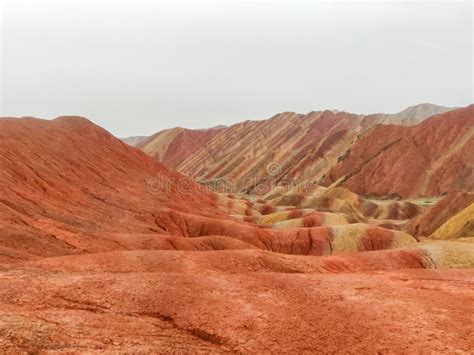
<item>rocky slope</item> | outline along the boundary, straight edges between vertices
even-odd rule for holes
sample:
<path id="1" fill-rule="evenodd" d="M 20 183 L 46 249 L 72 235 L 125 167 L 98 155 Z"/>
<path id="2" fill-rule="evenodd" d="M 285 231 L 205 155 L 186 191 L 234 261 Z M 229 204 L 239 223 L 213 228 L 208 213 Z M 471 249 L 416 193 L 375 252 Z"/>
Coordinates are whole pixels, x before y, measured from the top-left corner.
<path id="1" fill-rule="evenodd" d="M 264 121 L 246 121 L 224 129 L 200 149 L 194 152 L 180 164 L 176 166 L 179 172 L 208 184 L 217 190 L 234 191 L 260 194 L 264 194 L 273 188 L 290 182 L 299 183 L 317 182 L 326 177 L 334 166 L 345 159 L 353 146 L 368 129 L 378 124 L 392 124 L 409 125 L 418 123 L 433 113 L 450 111 L 452 109 L 422 103 L 396 114 L 357 115 L 344 112 L 332 111 L 312 112 L 305 115 L 288 112 L 284 112 Z"/>
<path id="2" fill-rule="evenodd" d="M 177 127 L 159 132 L 147 138 L 135 146 L 140 149 L 168 167 L 174 169 L 191 155 L 206 144 L 224 128 L 220 127 L 198 130 L 194 130 Z"/>
<path id="3" fill-rule="evenodd" d="M 435 204 L 424 211 L 413 219 L 408 225 L 406 229 L 411 235 L 428 237 L 452 217 L 467 207 L 474 202 L 474 192 L 455 192 L 447 195 Z M 474 221 L 474 214 L 472 217 Z"/>
<path id="4" fill-rule="evenodd" d="M 462 240 L 470 242 L 474 242 L 474 203 L 471 204 L 453 216 L 436 230 L 430 237 L 433 239 L 441 239 L 445 240 L 450 239 L 455 239 Z"/>
<path id="5" fill-rule="evenodd" d="M 401 202 L 395 207 L 380 206 L 342 188 L 317 188 L 295 204 L 284 194 L 268 199 L 217 194 L 168 169 L 139 150 L 127 145 L 85 119 L 78 117 L 61 117 L 52 121 L 29 119 L 0 119 L 0 348 L 7 352 L 188 352 L 192 353 L 333 352 L 348 350 L 360 353 L 389 352 L 467 352 L 473 347 L 466 315 L 473 306 L 472 269 L 448 270 L 452 267 L 471 267 L 474 244 L 457 241 L 426 241 L 421 243 L 404 231 L 388 229 L 376 224 L 387 219 L 408 218 L 421 212 Z"/>
<path id="6" fill-rule="evenodd" d="M 61 117 L 51 122 L 32 118 L 0 120 L 0 160 L 2 168 L 0 172 L 0 222 L 3 232 L 0 237 L 0 259 L 11 261 L 38 257 L 114 248 L 115 243 L 104 237 L 105 232 L 155 233 L 163 230 L 155 223 L 156 215 L 165 208 L 187 213 L 199 211 L 202 215 L 216 216 L 217 195 L 207 193 L 198 186 L 186 180 L 186 190 L 193 193 L 179 193 L 178 189 L 183 177 L 152 160 L 142 152 L 126 145 L 99 127 L 81 117 Z"/>
<path id="7" fill-rule="evenodd" d="M 384 195 L 396 194 L 402 197 L 419 196 L 438 196 L 449 192 L 474 190 L 474 105 L 434 116 L 415 126 L 405 126 L 383 125 L 376 126 L 364 134 L 351 148 L 340 162 L 330 170 L 323 181 L 325 185 L 331 185 L 343 186 L 356 193 Z"/>
<path id="8" fill-rule="evenodd" d="M 307 179 L 323 172 L 328 166 L 327 161 L 335 161 L 355 133 L 365 127 L 364 120 L 358 116 L 341 112 L 323 111 L 325 112 L 313 112 L 306 115 L 291 113 L 281 113 L 266 121 L 247 121 L 230 127 L 224 130 L 202 148 L 178 166 L 178 170 L 186 175 L 202 180 L 230 179 L 234 185 L 236 191 L 256 192 L 258 186 L 265 188 L 264 184 L 270 177 L 277 181 L 296 178 Z"/>

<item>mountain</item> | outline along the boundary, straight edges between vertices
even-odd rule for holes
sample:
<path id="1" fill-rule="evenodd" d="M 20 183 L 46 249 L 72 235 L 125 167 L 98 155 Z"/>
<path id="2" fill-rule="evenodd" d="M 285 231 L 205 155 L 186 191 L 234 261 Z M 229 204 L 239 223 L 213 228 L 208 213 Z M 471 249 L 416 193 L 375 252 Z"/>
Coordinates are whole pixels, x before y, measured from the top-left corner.
<path id="1" fill-rule="evenodd" d="M 378 125 L 369 130 L 356 141 L 341 161 L 330 170 L 323 181 L 323 185 L 343 186 L 358 194 L 375 194 L 381 196 L 395 194 L 402 197 L 421 196 L 436 196 L 457 191 L 474 191 L 474 105 L 434 116 L 414 126 Z"/>
<path id="2" fill-rule="evenodd" d="M 192 154 L 180 164 L 176 166 L 177 170 L 206 184 L 214 185 L 219 184 L 227 186 L 230 181 L 233 191 L 263 194 L 290 181 L 294 184 L 305 184 L 309 182 L 327 181 L 326 177 L 333 168 L 346 158 L 352 147 L 366 131 L 377 125 L 395 123 L 403 125 L 410 125 L 424 119 L 425 115 L 435 112 L 449 111 L 451 109 L 433 105 L 422 104 L 393 115 L 387 114 L 358 115 L 337 111 L 312 112 L 305 115 L 287 112 L 276 115 L 270 119 L 261 121 L 246 121 L 224 129 L 200 149 Z"/>
<path id="3" fill-rule="evenodd" d="M 162 131 L 149 137 L 136 145 L 140 149 L 168 167 L 174 169 L 187 158 L 202 147 L 221 131 L 225 126 L 212 128 L 192 130 L 178 127 Z"/>
<path id="4" fill-rule="evenodd" d="M 426 103 L 410 107 L 396 114 L 377 114 L 379 123 L 400 124 L 409 125 L 418 123 L 424 119 L 433 115 L 446 112 L 455 109 Z M 177 135 L 181 131 L 187 131 L 182 135 L 194 141 L 207 143 L 198 132 L 207 131 L 216 133 L 220 130 L 228 127 L 224 125 L 220 125 L 207 129 L 187 129 L 179 127 L 158 132 L 152 136 L 133 136 L 120 139 L 130 145 L 136 147 L 143 147 L 143 141 L 148 140 L 147 145 L 151 155 L 161 148 L 163 135 L 169 135 L 170 131 Z M 194 153 L 195 151 L 186 150 L 178 160 L 181 162 Z M 167 161 L 160 160 L 163 153 L 161 152 L 154 157 L 166 165 Z M 193 143 L 193 149 L 200 147 L 204 144 L 197 144 Z M 186 140 L 182 140 L 184 143 Z M 158 140 L 155 142 L 151 141 Z"/>
<path id="5" fill-rule="evenodd" d="M 417 123 L 429 117 L 451 111 L 457 109 L 456 107 L 446 107 L 432 104 L 428 103 L 424 103 L 413 106 L 411 106 L 400 112 L 396 114 L 390 115 L 394 118 L 400 119 L 402 124 L 404 120 L 405 121 L 412 121 L 412 123 Z M 398 123 L 393 121 L 390 123 Z"/>
<path id="6" fill-rule="evenodd" d="M 121 140 L 126 143 L 130 145 L 135 147 L 148 138 L 148 136 L 133 136 L 129 137 L 123 138 Z"/>
<path id="7" fill-rule="evenodd" d="M 417 124 L 426 119 L 434 115 L 443 113 L 451 111 L 458 108 L 452 107 L 446 107 L 432 104 L 428 103 L 423 103 L 413 106 L 411 106 L 397 113 L 393 114 L 379 114 L 385 117 L 379 121 L 381 123 L 386 124 L 409 125 L 413 125 Z"/>
<path id="8" fill-rule="evenodd" d="M 4 231 L 0 238 L 0 260 L 16 260 L 89 251 L 112 250 L 116 244 L 106 237 L 106 233 L 157 233 L 165 231 L 166 226 L 160 227 L 154 219 L 165 208 L 186 213 L 199 211 L 201 215 L 216 216 L 216 195 L 206 192 L 197 185 L 186 181 L 187 194 L 179 193 L 178 186 L 184 179 L 181 175 L 170 171 L 141 152 L 123 143 L 101 128 L 80 117 L 60 117 L 50 122 L 32 118 L 0 120 L 0 160 L 2 168 L 0 175 L 0 223 Z"/>

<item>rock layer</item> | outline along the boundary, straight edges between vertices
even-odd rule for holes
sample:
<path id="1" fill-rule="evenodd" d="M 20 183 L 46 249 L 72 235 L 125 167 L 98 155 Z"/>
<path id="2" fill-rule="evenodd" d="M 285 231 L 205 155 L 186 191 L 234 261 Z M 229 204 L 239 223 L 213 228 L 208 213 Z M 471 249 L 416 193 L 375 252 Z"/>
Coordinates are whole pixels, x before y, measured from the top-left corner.
<path id="1" fill-rule="evenodd" d="M 177 127 L 172 129 L 161 131 L 156 134 L 149 137 L 135 146 L 140 149 L 168 167 L 173 170 L 194 153 L 206 144 L 224 128 L 221 127 L 198 130 L 194 130 Z"/>
<path id="2" fill-rule="evenodd" d="M 474 191 L 474 105 L 470 106 L 434 116 L 415 126 L 404 126 L 380 125 L 371 129 L 354 144 L 346 158 L 330 170 L 324 181 L 325 186 L 332 184 L 345 187 L 356 193 L 363 194 L 392 195 L 396 194 L 402 197 L 419 196 L 438 196 L 446 193 L 462 191 Z"/>
<path id="3" fill-rule="evenodd" d="M 186 175 L 206 183 L 219 191 L 245 192 L 253 194 L 265 194 L 277 186 L 293 183 L 306 184 L 323 180 L 328 181 L 326 177 L 334 166 L 347 158 L 353 146 L 368 129 L 378 124 L 389 124 L 410 125 L 419 123 L 431 114 L 448 112 L 452 109 L 426 104 L 421 104 L 407 109 L 397 114 L 356 115 L 344 112 L 330 111 L 311 112 L 305 115 L 287 112 L 276 115 L 270 119 L 261 121 L 246 121 L 226 128 L 199 149 L 188 156 L 180 165 L 172 165 Z"/>

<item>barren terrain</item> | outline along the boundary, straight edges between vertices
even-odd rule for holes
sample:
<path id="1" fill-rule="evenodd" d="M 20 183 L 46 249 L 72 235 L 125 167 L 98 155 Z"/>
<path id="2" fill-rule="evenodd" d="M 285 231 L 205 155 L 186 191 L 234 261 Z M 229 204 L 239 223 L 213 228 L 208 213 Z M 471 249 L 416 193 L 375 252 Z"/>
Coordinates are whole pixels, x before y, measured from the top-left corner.
<path id="1" fill-rule="evenodd" d="M 62 117 L 49 121 L 32 118 L 0 118 L 0 348 L 4 351 L 207 353 L 303 353 L 307 352 L 394 353 L 470 353 L 474 348 L 471 313 L 474 308 L 474 219 L 471 166 L 473 106 L 429 118 L 416 126 L 393 128 L 394 137 L 403 132 L 413 139 L 413 157 L 434 139 L 443 145 L 427 153 L 436 168 L 431 170 L 434 183 L 424 177 L 418 185 L 407 179 L 408 188 L 382 183 L 402 197 L 424 195 L 434 202 L 390 196 L 369 196 L 367 188 L 351 188 L 360 174 L 369 175 L 369 164 L 342 184 L 323 187 L 316 184 L 286 188 L 279 184 L 264 193 L 217 193 L 162 165 L 156 158 L 124 143 L 82 117 Z M 333 127 L 339 126 L 346 136 L 355 122 L 365 128 L 363 122 L 346 114 L 323 112 L 309 117 L 273 118 L 274 125 L 291 121 L 285 134 L 280 130 L 273 140 L 275 145 L 286 137 L 300 136 L 300 147 L 321 138 L 327 148 L 339 143 Z M 365 138 L 360 139 L 344 161 L 337 163 L 337 152 L 345 152 L 346 145 L 329 149 L 317 148 L 317 154 L 334 156 L 335 166 L 325 166 L 335 179 L 356 163 Z M 186 171 L 197 171 L 206 165 L 199 141 L 196 146 L 164 154 L 176 165 L 189 148 L 199 154 L 179 164 Z M 227 177 L 265 174 L 266 157 L 256 168 L 228 170 Z M 307 154 L 298 160 L 284 159 L 283 170 L 293 177 L 297 164 L 320 161 Z M 314 133 L 300 133 L 294 120 L 315 120 Z M 390 148 L 371 160 L 384 159 L 391 165 Z M 299 152 L 286 144 L 274 152 Z M 213 140 L 225 135 L 226 129 L 216 129 Z M 190 163 L 202 156 L 202 162 L 192 169 Z M 392 130 L 391 126 L 378 126 L 363 137 L 378 129 Z M 310 170 L 301 170 L 301 176 L 310 176 Z M 254 130 L 247 123 L 237 128 Z M 448 174 L 451 181 L 439 180 Z"/>

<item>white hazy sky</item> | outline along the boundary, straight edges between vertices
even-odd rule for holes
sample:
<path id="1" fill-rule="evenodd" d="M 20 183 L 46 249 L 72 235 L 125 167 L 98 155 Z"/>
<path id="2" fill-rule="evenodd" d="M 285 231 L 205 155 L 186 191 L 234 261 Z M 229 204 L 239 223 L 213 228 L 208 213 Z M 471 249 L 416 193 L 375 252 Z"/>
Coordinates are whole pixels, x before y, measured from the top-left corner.
<path id="1" fill-rule="evenodd" d="M 262 119 L 282 111 L 305 112 L 329 108 L 359 113 L 396 112 L 410 105 L 427 102 L 448 106 L 465 106 L 473 102 L 473 15 L 472 2 L 373 2 L 259 1 L 87 1 L 1 0 L 1 97 L 0 115 L 51 118 L 69 113 L 86 116 L 119 137 L 154 133 L 160 129 L 177 126 L 200 128 L 252 119 Z"/>

